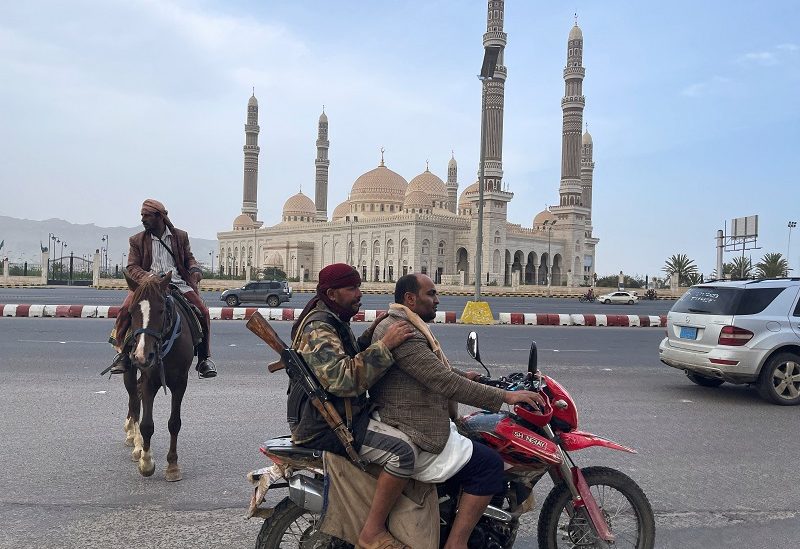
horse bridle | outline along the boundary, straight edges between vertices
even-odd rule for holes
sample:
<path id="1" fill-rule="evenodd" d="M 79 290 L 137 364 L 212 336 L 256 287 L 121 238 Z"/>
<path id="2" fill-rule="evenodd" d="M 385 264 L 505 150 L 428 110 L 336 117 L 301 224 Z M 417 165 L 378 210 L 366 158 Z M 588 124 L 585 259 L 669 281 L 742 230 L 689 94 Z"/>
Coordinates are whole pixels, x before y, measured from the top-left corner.
<path id="1" fill-rule="evenodd" d="M 168 294 L 164 296 L 165 302 L 165 318 L 162 324 L 162 331 L 158 332 L 150 328 L 140 328 L 134 331 L 132 336 L 134 340 L 141 334 L 149 335 L 155 339 L 157 351 L 156 355 L 155 364 L 158 368 L 161 383 L 166 395 L 166 384 L 163 359 L 169 352 L 172 348 L 172 344 L 176 336 L 176 322 L 177 316 L 175 312 L 175 306 L 173 297 Z M 152 365 L 150 364 L 141 365 L 137 364 L 137 368 L 142 371 L 149 370 Z M 166 347 L 163 340 L 169 336 Z"/>

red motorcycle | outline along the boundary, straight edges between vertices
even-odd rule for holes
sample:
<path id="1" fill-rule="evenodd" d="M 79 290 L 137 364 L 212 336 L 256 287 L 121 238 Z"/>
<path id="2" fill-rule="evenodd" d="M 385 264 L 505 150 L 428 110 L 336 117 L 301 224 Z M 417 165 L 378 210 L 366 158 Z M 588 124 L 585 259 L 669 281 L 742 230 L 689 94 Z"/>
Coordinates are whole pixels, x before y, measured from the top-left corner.
<path id="1" fill-rule="evenodd" d="M 546 402 L 542 410 L 535 410 L 526 406 L 515 406 L 512 412 L 493 413 L 481 411 L 461 417 L 457 423 L 461 434 L 497 449 L 505 461 L 506 493 L 495 497 L 474 529 L 469 541 L 469 548 L 504 549 L 513 547 L 521 520 L 533 507 L 533 487 L 547 473 L 555 484 L 541 507 L 538 525 L 538 545 L 539 549 L 574 548 L 619 548 L 651 549 L 654 545 L 655 526 L 652 508 L 644 492 L 631 478 L 619 471 L 604 467 L 578 468 L 568 453 L 594 446 L 635 453 L 633 449 L 577 429 L 578 416 L 574 401 L 563 387 L 550 377 L 537 373 L 537 349 L 534 341 L 531 348 L 527 373 L 517 373 L 497 379 L 480 377 L 480 382 L 507 390 L 531 390 L 540 392 Z M 292 445 L 288 436 L 264 442 L 260 449 L 275 465 L 250 473 L 249 478 L 257 485 L 250 503 L 249 516 L 266 517 L 256 542 L 256 549 L 299 548 L 352 548 L 347 542 L 329 537 L 316 529 L 323 502 L 323 477 L 321 452 Z M 440 506 L 441 544 L 445 541 L 457 509 L 458 487 L 438 485 Z M 269 488 L 288 487 L 289 494 L 273 509 L 260 507 Z M 476 332 L 470 332 L 467 343 L 468 352 L 482 365 Z"/>

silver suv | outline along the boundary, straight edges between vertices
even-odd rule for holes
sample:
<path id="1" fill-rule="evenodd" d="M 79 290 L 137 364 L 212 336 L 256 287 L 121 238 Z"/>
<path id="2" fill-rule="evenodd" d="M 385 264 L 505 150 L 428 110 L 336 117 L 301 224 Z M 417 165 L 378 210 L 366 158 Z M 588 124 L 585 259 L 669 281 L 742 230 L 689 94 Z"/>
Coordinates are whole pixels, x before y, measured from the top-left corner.
<path id="1" fill-rule="evenodd" d="M 674 304 L 667 317 L 667 336 L 659 346 L 660 360 L 667 365 L 684 370 L 691 381 L 702 386 L 715 387 L 725 382 L 740 384 L 756 384 L 760 394 L 766 400 L 783 405 L 800 405 L 800 303 L 797 296 L 800 291 L 800 278 L 780 279 L 704 283 L 692 287 Z"/>
<path id="2" fill-rule="evenodd" d="M 220 296 L 220 300 L 225 302 L 230 306 L 234 307 L 242 303 L 257 303 L 261 304 L 265 303 L 270 307 L 277 307 L 282 303 L 290 300 L 292 296 L 292 290 L 286 281 L 253 281 L 246 284 L 241 288 L 225 290 Z"/>

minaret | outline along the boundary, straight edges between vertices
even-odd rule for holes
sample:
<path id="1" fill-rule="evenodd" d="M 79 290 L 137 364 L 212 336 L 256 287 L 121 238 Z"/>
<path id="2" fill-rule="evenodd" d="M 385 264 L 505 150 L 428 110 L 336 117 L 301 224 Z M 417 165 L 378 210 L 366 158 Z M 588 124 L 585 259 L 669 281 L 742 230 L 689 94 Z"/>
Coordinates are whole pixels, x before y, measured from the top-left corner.
<path id="1" fill-rule="evenodd" d="M 581 174 L 582 197 L 581 201 L 583 206 L 589 210 L 591 217 L 592 199 L 592 189 L 594 164 L 593 157 L 593 144 L 592 137 L 587 128 L 582 137 Z M 587 217 L 587 224 L 590 224 L 590 219 Z"/>
<path id="2" fill-rule="evenodd" d="M 502 179 L 503 175 L 502 164 L 503 121 L 504 105 L 504 89 L 507 76 L 507 69 L 504 65 L 504 49 L 507 43 L 507 34 L 503 32 L 504 12 L 504 0 L 488 0 L 487 30 L 483 37 L 483 47 L 494 46 L 501 47 L 493 77 L 485 82 L 486 94 L 483 104 L 483 114 L 486 126 L 484 157 L 484 164 L 485 190 L 502 190 Z"/>
<path id="3" fill-rule="evenodd" d="M 447 182 L 446 185 L 448 200 L 448 210 L 453 213 L 456 213 L 457 207 L 457 192 L 458 188 L 457 175 L 457 163 L 454 157 L 454 153 L 452 153 L 451 159 L 448 164 Z"/>
<path id="4" fill-rule="evenodd" d="M 561 206 L 581 206 L 582 192 L 580 174 L 581 164 L 581 136 L 583 113 L 585 105 L 585 98 L 582 93 L 582 83 L 585 76 L 585 70 L 582 65 L 583 41 L 582 32 L 576 22 L 569 34 L 567 64 L 563 72 L 565 83 L 565 94 L 561 102 L 563 114 L 561 178 L 559 193 Z"/>
<path id="5" fill-rule="evenodd" d="M 317 221 L 327 221 L 328 174 L 330 162 L 328 156 L 329 143 L 328 136 L 328 120 L 323 107 L 323 111 L 319 118 L 318 124 L 317 155 L 315 162 L 316 169 L 315 184 L 315 195 L 316 217 Z"/>
<path id="6" fill-rule="evenodd" d="M 245 132 L 246 140 L 243 148 L 244 154 L 244 166 L 243 199 L 242 213 L 248 215 L 253 221 L 257 221 L 257 195 L 258 173 L 258 157 L 260 150 L 258 143 L 258 136 L 260 129 L 258 123 L 258 102 L 253 93 L 248 102 L 247 115 L 247 121 L 245 125 Z"/>

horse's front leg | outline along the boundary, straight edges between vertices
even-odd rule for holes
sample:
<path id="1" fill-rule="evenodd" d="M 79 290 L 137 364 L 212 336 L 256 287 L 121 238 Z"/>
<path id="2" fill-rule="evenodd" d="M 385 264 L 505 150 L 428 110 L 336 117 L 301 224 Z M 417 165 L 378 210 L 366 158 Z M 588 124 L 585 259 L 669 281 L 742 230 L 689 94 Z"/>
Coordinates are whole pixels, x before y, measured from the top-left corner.
<path id="1" fill-rule="evenodd" d="M 157 388 L 152 387 L 150 383 L 144 381 L 139 384 L 141 393 L 142 413 L 141 423 L 139 427 L 141 442 L 141 453 L 138 463 L 138 469 L 141 474 L 146 477 L 151 476 L 155 470 L 155 466 L 150 445 L 152 435 L 154 431 L 153 410 L 153 403 Z M 143 375 L 143 380 L 147 378 Z"/>
<path id="2" fill-rule="evenodd" d="M 135 446 L 139 449 L 132 450 L 132 461 L 138 461 L 141 448 L 141 440 L 136 444 L 136 438 L 142 439 L 139 435 L 139 422 L 141 406 L 141 400 L 137 385 L 137 370 L 131 367 L 123 376 L 124 385 L 128 393 L 128 411 L 124 425 L 124 430 L 126 434 L 125 445 L 129 447 Z"/>
<path id="3" fill-rule="evenodd" d="M 170 435 L 170 447 L 167 456 L 168 463 L 165 474 L 166 480 L 170 482 L 178 481 L 182 479 L 182 475 L 180 467 L 177 462 L 178 461 L 177 448 L 177 440 L 179 432 L 181 428 L 181 409 L 182 399 L 186 390 L 187 376 L 184 375 L 182 380 L 178 382 L 179 386 L 171 389 L 171 413 L 168 424 Z"/>

